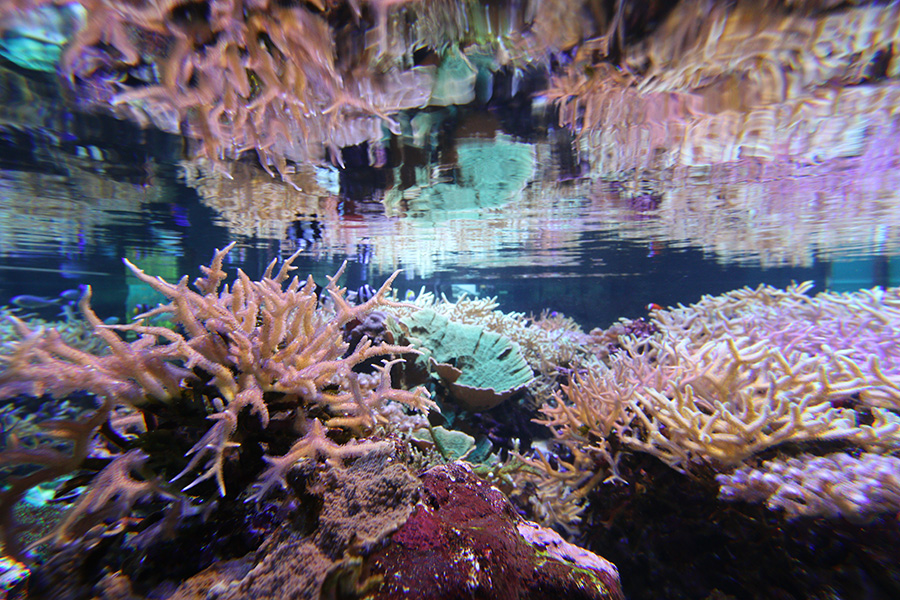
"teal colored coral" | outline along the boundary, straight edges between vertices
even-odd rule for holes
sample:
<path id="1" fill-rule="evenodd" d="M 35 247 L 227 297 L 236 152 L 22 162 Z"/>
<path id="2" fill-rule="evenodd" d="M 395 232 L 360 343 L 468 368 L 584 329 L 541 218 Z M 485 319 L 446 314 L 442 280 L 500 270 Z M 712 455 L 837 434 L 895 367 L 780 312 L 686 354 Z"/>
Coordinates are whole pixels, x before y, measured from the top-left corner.
<path id="1" fill-rule="evenodd" d="M 416 347 L 424 352 L 419 361 L 431 361 L 435 369 L 448 384 L 455 400 L 468 410 L 485 410 L 497 405 L 533 380 L 533 374 L 517 346 L 508 338 L 473 325 L 467 325 L 451 321 L 429 309 L 423 309 L 401 320 L 399 325 L 402 331 Z"/>

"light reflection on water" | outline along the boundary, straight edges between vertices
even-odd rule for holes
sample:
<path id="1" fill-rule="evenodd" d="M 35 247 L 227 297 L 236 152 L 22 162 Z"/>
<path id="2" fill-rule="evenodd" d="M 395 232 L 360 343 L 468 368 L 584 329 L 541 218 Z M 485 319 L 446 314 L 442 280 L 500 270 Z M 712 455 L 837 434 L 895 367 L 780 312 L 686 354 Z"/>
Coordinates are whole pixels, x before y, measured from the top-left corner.
<path id="1" fill-rule="evenodd" d="M 475 283 L 477 292 L 499 296 L 504 309 L 537 312 L 546 307 L 567 312 L 592 326 L 637 313 L 647 302 L 674 303 L 760 281 L 777 285 L 811 277 L 832 288 L 897 283 L 900 213 L 896 196 L 900 181 L 894 155 L 874 143 L 862 156 L 838 157 L 816 164 L 747 159 L 709 166 L 590 173 L 590 146 L 575 152 L 575 140 L 562 130 L 545 128 L 537 140 L 522 141 L 495 131 L 465 129 L 465 138 L 450 137 L 431 149 L 396 144 L 387 168 L 298 166 L 292 187 L 245 163 L 234 165 L 230 180 L 200 162 L 181 161 L 170 143 L 131 144 L 137 149 L 127 161 L 120 151 L 121 133 L 135 128 L 113 121 L 107 147 L 98 138 L 89 146 L 44 143 L 43 154 L 57 166 L 52 172 L 32 155 L 3 161 L 0 182 L 0 304 L 20 293 L 52 294 L 82 281 L 95 284 L 99 309 L 117 315 L 143 297 L 130 288 L 119 258 L 126 257 L 150 272 L 174 279 L 205 262 L 214 248 L 238 240 L 231 264 L 257 275 L 271 259 L 301 250 L 300 269 L 323 279 L 345 260 L 352 262 L 345 281 L 349 287 L 380 280 L 395 269 L 404 269 L 398 287 L 452 294 L 454 283 Z"/>

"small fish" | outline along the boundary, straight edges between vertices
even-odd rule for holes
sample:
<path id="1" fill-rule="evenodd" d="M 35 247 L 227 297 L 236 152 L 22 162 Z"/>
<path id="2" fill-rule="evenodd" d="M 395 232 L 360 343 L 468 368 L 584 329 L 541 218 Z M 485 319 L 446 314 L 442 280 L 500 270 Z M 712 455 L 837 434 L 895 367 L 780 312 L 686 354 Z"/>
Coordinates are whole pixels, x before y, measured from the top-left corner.
<path id="1" fill-rule="evenodd" d="M 52 306 L 61 302 L 61 298 L 52 298 L 30 295 L 17 295 L 11 299 L 12 304 L 27 309 L 38 309 Z"/>
<path id="2" fill-rule="evenodd" d="M 650 303 L 646 306 L 646 310 L 649 312 L 663 310 L 663 307 L 658 304 L 654 303 Z"/>
<path id="3" fill-rule="evenodd" d="M 405 301 L 410 302 L 415 301 L 417 297 L 415 292 L 412 290 L 408 290 L 405 292 L 404 299 Z"/>
<path id="4" fill-rule="evenodd" d="M 364 284 L 356 290 L 356 300 L 357 304 L 361 304 L 368 301 L 375 296 L 376 292 L 377 291 L 368 284 Z"/>
<path id="5" fill-rule="evenodd" d="M 63 300 L 70 302 L 75 302 L 79 301 L 83 294 L 86 286 L 81 285 L 76 289 L 69 289 L 65 290 L 58 295 Z"/>

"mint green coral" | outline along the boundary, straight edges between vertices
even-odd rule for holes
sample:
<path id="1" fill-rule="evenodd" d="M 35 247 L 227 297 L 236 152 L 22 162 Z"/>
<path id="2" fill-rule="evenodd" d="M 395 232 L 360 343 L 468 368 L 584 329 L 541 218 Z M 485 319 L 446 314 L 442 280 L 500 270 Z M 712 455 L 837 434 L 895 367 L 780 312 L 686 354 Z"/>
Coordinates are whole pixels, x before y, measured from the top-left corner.
<path id="1" fill-rule="evenodd" d="M 495 406 L 528 384 L 533 378 L 533 373 L 523 357 L 517 345 L 504 336 L 475 326 L 454 322 L 430 309 L 423 309 L 400 320 L 399 325 L 401 331 L 422 354 L 417 360 L 424 365 L 430 361 L 441 377 L 447 381 L 455 400 L 470 410 L 483 410 Z"/>

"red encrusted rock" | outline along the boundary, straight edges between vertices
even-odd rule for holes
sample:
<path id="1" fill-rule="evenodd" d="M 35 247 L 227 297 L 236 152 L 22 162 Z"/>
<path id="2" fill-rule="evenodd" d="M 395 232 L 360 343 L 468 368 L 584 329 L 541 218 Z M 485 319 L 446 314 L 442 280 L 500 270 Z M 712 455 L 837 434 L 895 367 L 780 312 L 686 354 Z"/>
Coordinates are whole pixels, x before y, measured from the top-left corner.
<path id="1" fill-rule="evenodd" d="M 580 599 L 623 600 L 616 566 L 598 556 L 566 542 L 552 531 L 523 520 L 501 492 L 478 479 L 463 462 L 432 468 L 423 475 L 424 493 L 413 514 L 392 536 L 388 544 L 367 558 L 362 579 L 377 584 L 367 597 L 380 600 L 397 599 L 412 600 L 465 598 L 501 600 Z"/>

